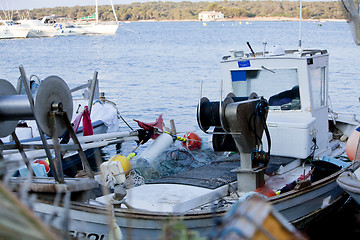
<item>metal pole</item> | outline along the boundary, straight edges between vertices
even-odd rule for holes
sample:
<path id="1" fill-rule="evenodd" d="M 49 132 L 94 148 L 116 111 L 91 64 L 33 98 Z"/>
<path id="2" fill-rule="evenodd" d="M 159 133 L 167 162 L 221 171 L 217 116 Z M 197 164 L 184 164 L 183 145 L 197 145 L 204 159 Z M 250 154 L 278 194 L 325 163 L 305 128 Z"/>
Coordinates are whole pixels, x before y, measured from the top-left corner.
<path id="1" fill-rule="evenodd" d="M 16 145 L 21 155 L 28 170 L 30 176 L 31 175 L 33 174 L 33 170 L 30 162 L 24 150 L 24 149 L 21 144 L 15 132 L 15 130 L 12 134 L 12 137 L 15 142 Z"/>
<path id="2" fill-rule="evenodd" d="M 59 178 L 59 182 L 62 183 L 64 183 L 64 177 L 62 165 L 61 156 L 61 147 L 59 141 L 57 137 L 56 121 L 55 117 L 56 111 L 51 111 L 49 114 L 50 125 L 51 129 L 53 146 L 55 152 L 55 156 L 54 160 L 55 168 Z"/>
<path id="3" fill-rule="evenodd" d="M 92 105 L 94 97 L 96 86 L 98 81 L 97 76 L 98 78 L 98 72 L 96 71 L 94 71 L 93 79 L 91 83 L 90 91 L 90 95 L 88 105 L 90 115 L 91 113 Z"/>
<path id="4" fill-rule="evenodd" d="M 301 37 L 302 33 L 302 0 L 300 0 L 300 9 L 299 24 L 299 52 L 301 56 L 302 53 L 302 41 Z"/>
<path id="5" fill-rule="evenodd" d="M 83 151 L 80 143 L 75 133 L 67 116 L 66 112 L 59 112 L 59 113 L 62 117 L 68 129 L 74 144 L 78 145 L 78 150 L 77 150 L 79 155 L 84 169 L 90 178 L 94 178 L 94 176 L 91 170 L 91 168 Z"/>
<path id="6" fill-rule="evenodd" d="M 99 20 L 98 15 L 98 1 L 96 0 L 96 13 L 95 11 L 96 17 L 96 23 L 97 25 Z"/>

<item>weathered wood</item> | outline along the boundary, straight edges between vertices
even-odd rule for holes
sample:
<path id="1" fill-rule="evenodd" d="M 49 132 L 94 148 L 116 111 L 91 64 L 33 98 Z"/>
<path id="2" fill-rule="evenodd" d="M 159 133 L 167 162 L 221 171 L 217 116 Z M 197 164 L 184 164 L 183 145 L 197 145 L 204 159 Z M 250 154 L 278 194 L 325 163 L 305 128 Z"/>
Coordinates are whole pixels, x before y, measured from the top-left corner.
<path id="1" fill-rule="evenodd" d="M 39 218 L 35 216 L 33 212 L 24 205 L 16 196 L 3 186 L 3 185 L 0 181 L 0 219 L 1 217 L 0 226 L 0 239 L 6 239 L 10 240 L 14 239 L 24 239 L 33 240 L 37 239 L 50 240 L 57 240 L 61 238 L 54 234 L 46 224 L 42 222 Z"/>
<path id="2" fill-rule="evenodd" d="M 63 184 L 56 183 L 54 179 L 50 178 L 36 178 L 35 176 L 32 182 L 29 187 L 29 191 L 34 192 L 46 192 L 51 193 L 71 191 L 72 192 L 77 192 L 89 190 L 97 187 L 100 185 L 96 181 L 92 179 L 82 178 L 65 178 Z M 21 188 L 19 187 L 27 180 L 25 178 L 12 177 L 9 182 L 10 187 L 16 191 Z"/>

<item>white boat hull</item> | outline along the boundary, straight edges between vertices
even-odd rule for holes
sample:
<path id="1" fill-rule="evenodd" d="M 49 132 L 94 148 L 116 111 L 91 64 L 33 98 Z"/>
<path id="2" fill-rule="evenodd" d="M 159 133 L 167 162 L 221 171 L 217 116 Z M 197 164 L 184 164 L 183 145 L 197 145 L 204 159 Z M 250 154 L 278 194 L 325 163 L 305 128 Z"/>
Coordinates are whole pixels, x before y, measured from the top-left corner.
<path id="1" fill-rule="evenodd" d="M 360 170 L 358 170 L 353 173 L 349 172 L 345 172 L 340 175 L 337 180 L 338 185 L 343 189 L 355 200 L 358 205 L 360 205 L 360 181 L 358 177 L 360 176 Z"/>
<path id="2" fill-rule="evenodd" d="M 118 28 L 118 25 L 112 24 L 114 25 L 106 24 L 98 24 L 84 25 L 80 25 L 80 24 L 76 26 L 84 31 L 84 34 L 115 34 Z"/>
<path id="3" fill-rule="evenodd" d="M 19 38 L 26 38 L 28 34 L 30 29 L 26 28 L 24 28 L 15 26 L 13 27 L 0 27 L 0 39 L 4 39 Z"/>
<path id="4" fill-rule="evenodd" d="M 43 28 L 34 28 L 30 30 L 28 36 L 26 37 L 30 38 L 47 37 L 51 37 L 55 36 L 56 30 L 57 29 L 51 28 L 47 28 L 49 29 Z"/>
<path id="5" fill-rule="evenodd" d="M 30 30 L 27 36 L 29 38 L 48 37 L 53 37 L 55 34 L 56 30 L 53 26 L 47 25 L 46 25 L 42 22 L 38 20 L 23 20 L 19 21 L 22 27 L 31 29 Z"/>
<path id="6" fill-rule="evenodd" d="M 206 236 L 212 231 L 216 224 L 215 218 L 224 215 L 225 211 L 219 211 L 215 213 L 210 211 L 204 212 L 179 213 L 161 212 L 155 212 L 139 210 L 122 209 L 115 209 L 115 214 L 116 222 L 120 228 L 125 239 L 159 239 L 162 233 L 163 228 L 167 220 L 183 220 L 189 229 L 198 231 L 201 235 Z M 275 209 L 289 221 L 299 228 L 301 228 L 310 222 L 322 212 L 326 211 L 344 197 L 344 192 L 336 183 L 336 178 L 342 172 L 340 171 L 302 190 L 293 190 L 281 195 L 270 198 L 269 200 L 273 205 Z M 105 207 L 79 203 L 71 206 L 70 213 L 69 230 L 71 234 L 78 237 L 83 236 L 87 237 L 93 236 L 97 239 L 108 239 L 109 231 L 109 210 Z M 36 203 L 34 210 L 38 215 L 48 218 L 56 213 L 56 217 L 52 223 L 55 228 L 64 228 L 61 224 L 64 214 L 64 208 L 44 203 Z"/>

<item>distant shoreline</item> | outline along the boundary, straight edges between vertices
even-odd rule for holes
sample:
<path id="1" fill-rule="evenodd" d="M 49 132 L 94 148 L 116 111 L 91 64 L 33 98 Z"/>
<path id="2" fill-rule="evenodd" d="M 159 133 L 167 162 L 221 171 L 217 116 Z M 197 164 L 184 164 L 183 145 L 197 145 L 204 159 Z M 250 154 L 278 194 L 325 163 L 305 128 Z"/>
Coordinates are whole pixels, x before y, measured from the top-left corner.
<path id="1" fill-rule="evenodd" d="M 247 22 L 254 21 L 299 21 L 299 18 L 279 17 L 254 17 L 250 18 L 228 18 L 220 20 L 214 21 L 217 22 L 236 21 L 242 22 L 243 21 L 249 21 Z M 171 22 L 190 21 L 200 21 L 196 19 L 186 19 L 184 20 L 149 20 L 129 21 L 121 21 L 124 22 Z M 346 22 L 346 20 L 344 19 L 302 19 L 302 21 L 307 22 Z M 202 21 L 205 22 L 210 22 L 208 21 Z"/>

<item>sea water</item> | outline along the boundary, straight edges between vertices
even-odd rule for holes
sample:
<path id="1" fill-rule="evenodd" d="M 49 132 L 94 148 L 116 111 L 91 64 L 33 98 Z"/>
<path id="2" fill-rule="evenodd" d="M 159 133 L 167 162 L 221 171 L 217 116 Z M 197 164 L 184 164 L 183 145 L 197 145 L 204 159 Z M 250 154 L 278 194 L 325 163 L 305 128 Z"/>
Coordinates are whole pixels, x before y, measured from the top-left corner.
<path id="1" fill-rule="evenodd" d="M 255 51 L 263 51 L 264 47 L 263 43 L 267 42 L 267 49 L 275 45 L 285 48 L 297 49 L 299 34 L 297 22 L 267 22 L 252 22 L 209 22 L 206 27 L 200 22 L 141 22 L 123 23 L 115 35 L 89 35 L 61 37 L 6 40 L 0 40 L 1 63 L 0 68 L 0 78 L 8 80 L 15 85 L 20 74 L 18 68 L 20 64 L 24 66 L 27 76 L 34 74 L 43 79 L 51 75 L 56 75 L 64 79 L 72 88 L 92 78 L 94 70 L 99 72 L 100 90 L 105 92 L 107 97 L 118 105 L 123 117 L 129 121 L 132 126 L 136 126 L 133 118 L 145 121 L 154 121 L 162 112 L 165 122 L 174 118 L 178 131 L 193 131 L 198 129 L 196 118 L 196 108 L 200 95 L 200 82 L 203 82 L 203 95 L 217 102 L 220 98 L 220 62 L 222 57 L 229 54 L 232 49 L 249 51 L 245 42 L 249 42 Z M 302 40 L 304 49 L 327 49 L 330 54 L 329 81 L 330 100 L 334 110 L 360 113 L 360 47 L 354 44 L 349 27 L 346 22 L 324 22 L 321 27 L 315 22 L 302 22 Z"/>
<path id="2" fill-rule="evenodd" d="M 200 22 L 141 22 L 123 23 L 115 35 L 89 35 L 7 40 L 0 40 L 1 63 L 0 68 L 0 77 L 15 84 L 20 75 L 18 67 L 23 64 L 28 77 L 33 74 L 43 79 L 51 75 L 57 75 L 66 81 L 71 88 L 92 79 L 94 71 L 99 71 L 100 91 L 106 92 L 106 97 L 116 103 L 123 118 L 134 128 L 138 127 L 133 119 L 149 122 L 153 122 L 162 113 L 166 125 L 169 126 L 169 120 L 174 119 L 178 132 L 199 131 L 196 119 L 196 109 L 200 96 L 200 82 L 203 82 L 202 95 L 207 97 L 212 101 L 220 101 L 220 59 L 234 49 L 249 51 L 246 42 L 250 43 L 254 51 L 263 51 L 265 41 L 267 50 L 276 45 L 288 49 L 297 49 L 299 40 L 299 22 L 269 22 L 258 21 L 248 22 L 210 22 L 205 26 Z M 315 22 L 302 22 L 302 37 L 303 49 L 327 49 L 330 54 L 329 75 L 329 84 L 330 102 L 334 110 L 360 114 L 360 47 L 355 45 L 347 22 L 324 22 L 321 27 Z M 122 131 L 130 129 L 121 122 Z"/>

